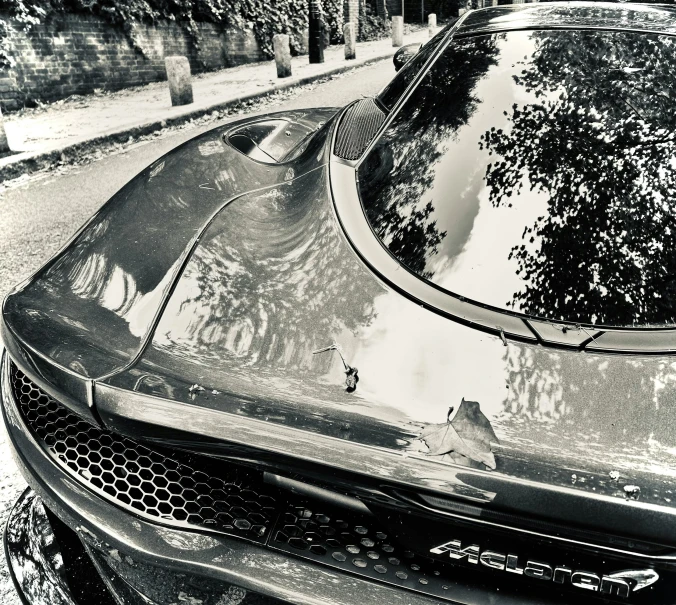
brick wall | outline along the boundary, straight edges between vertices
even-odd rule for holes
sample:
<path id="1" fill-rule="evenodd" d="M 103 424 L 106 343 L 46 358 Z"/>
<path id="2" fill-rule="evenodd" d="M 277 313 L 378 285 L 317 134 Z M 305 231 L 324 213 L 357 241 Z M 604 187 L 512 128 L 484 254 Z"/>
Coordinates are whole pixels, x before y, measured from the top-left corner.
<path id="1" fill-rule="evenodd" d="M 154 26 L 134 26 L 133 38 L 139 48 L 134 48 L 129 38 L 118 29 L 93 16 L 69 15 L 53 15 L 46 23 L 34 26 L 27 34 L 15 26 L 16 33 L 10 38 L 16 63 L 13 68 L 0 70 L 0 104 L 3 110 L 17 109 L 35 100 L 54 101 L 75 94 L 86 94 L 98 89 L 112 90 L 166 79 L 164 57 L 168 55 L 186 55 L 189 59 L 194 73 L 265 59 L 251 30 L 232 30 L 223 32 L 214 24 L 199 24 L 199 51 L 195 50 L 184 31 L 173 22 Z"/>

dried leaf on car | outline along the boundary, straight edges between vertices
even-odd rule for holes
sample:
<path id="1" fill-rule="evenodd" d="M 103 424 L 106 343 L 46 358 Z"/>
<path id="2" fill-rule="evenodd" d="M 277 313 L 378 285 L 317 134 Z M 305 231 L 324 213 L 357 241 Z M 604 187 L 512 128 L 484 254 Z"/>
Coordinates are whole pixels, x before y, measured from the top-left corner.
<path id="1" fill-rule="evenodd" d="M 424 427 L 419 437 L 429 448 L 427 454 L 431 456 L 442 456 L 443 459 L 462 464 L 470 461 L 482 464 L 492 469 L 496 468 L 495 458 L 492 449 L 492 444 L 497 444 L 499 441 L 487 417 L 481 412 L 479 402 L 467 401 L 463 398 L 455 416 L 451 419 L 453 408 L 449 410 L 447 421 L 443 423 L 435 424 Z"/>

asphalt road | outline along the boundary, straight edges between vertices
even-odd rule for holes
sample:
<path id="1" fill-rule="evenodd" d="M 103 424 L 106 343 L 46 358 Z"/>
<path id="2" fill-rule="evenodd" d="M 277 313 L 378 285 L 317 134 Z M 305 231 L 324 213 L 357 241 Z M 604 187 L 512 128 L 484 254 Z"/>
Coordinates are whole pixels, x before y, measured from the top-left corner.
<path id="1" fill-rule="evenodd" d="M 85 220 L 90 216 L 117 190 L 140 170 L 177 145 L 203 131 L 226 122 L 222 119 L 206 126 L 170 131 L 155 140 L 134 144 L 120 153 L 103 158 L 84 166 L 67 168 L 57 172 L 44 173 L 30 178 L 25 184 L 7 189 L 0 194 L 0 299 L 15 284 L 32 273 L 60 248 Z M 326 82 L 309 85 L 293 90 L 284 98 L 267 104 L 264 111 L 326 106 L 342 106 L 357 98 L 376 94 L 394 75 L 394 70 L 389 60 L 339 75 Z M 0 432 L 0 526 L 4 526 L 11 505 L 26 486 L 11 458 L 3 426 Z M 3 552 L 0 548 L 0 602 L 4 605 L 21 605 L 7 572 Z"/>

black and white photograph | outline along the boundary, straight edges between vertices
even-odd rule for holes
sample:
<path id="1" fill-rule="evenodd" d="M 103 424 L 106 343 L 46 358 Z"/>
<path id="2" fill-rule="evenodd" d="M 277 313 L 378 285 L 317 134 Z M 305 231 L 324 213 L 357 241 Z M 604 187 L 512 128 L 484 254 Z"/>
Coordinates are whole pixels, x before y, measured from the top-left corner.
<path id="1" fill-rule="evenodd" d="M 676 605 L 676 4 L 655 2 L 486 0 L 0 0 L 0 527 L 0 605 Z"/>

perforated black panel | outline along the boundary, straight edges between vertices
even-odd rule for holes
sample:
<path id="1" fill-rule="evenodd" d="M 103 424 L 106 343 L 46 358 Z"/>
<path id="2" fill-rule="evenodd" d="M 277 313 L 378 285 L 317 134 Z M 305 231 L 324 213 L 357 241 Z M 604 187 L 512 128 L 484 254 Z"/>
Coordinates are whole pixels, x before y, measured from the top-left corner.
<path id="1" fill-rule="evenodd" d="M 358 575 L 443 598 L 450 599 L 449 592 L 455 580 L 443 566 L 401 547 L 375 519 L 347 513 L 343 514 L 328 509 L 317 511 L 291 503 L 286 512 L 280 517 L 274 530 L 270 545 L 274 548 Z"/>
<path id="2" fill-rule="evenodd" d="M 223 463 L 222 473 L 217 476 L 204 471 L 196 464 L 187 465 L 182 460 L 151 449 L 125 437 L 92 425 L 70 411 L 41 389 L 16 367 L 12 366 L 12 386 L 19 408 L 31 431 L 57 464 L 77 477 L 79 481 L 119 506 L 127 508 L 144 517 L 160 520 L 169 525 L 196 526 L 261 542 L 265 541 L 276 512 L 277 503 L 262 483 L 257 483 L 249 472 L 245 476 L 234 466 Z"/>
<path id="3" fill-rule="evenodd" d="M 386 116 L 373 99 L 363 99 L 348 108 L 342 118 L 337 131 L 334 153 L 340 158 L 348 160 L 356 160 L 361 156 L 382 125 Z"/>

